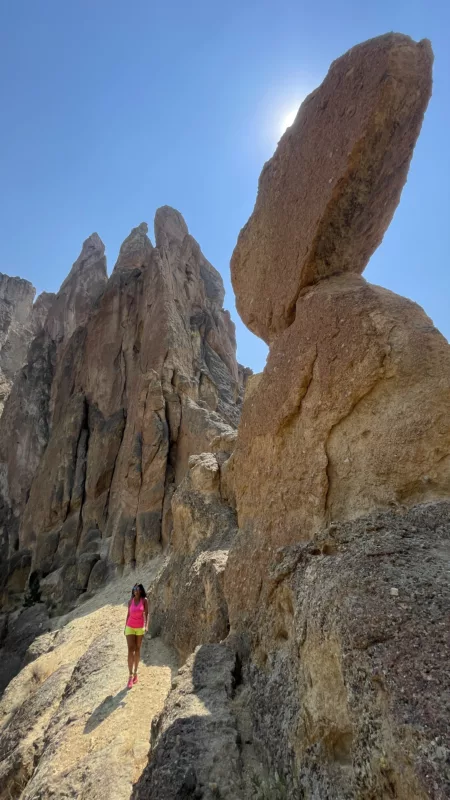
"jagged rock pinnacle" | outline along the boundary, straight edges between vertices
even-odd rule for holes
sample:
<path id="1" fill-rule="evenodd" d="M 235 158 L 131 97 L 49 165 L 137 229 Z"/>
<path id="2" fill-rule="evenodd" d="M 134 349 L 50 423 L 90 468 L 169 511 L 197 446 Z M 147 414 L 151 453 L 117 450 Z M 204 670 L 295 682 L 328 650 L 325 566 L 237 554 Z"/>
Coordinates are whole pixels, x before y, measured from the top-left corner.
<path id="1" fill-rule="evenodd" d="M 121 270 L 129 270 L 143 267 L 148 264 L 149 257 L 153 249 L 153 245 L 148 237 L 148 226 L 146 222 L 142 222 L 136 227 L 132 229 L 129 235 L 124 241 L 121 246 L 116 264 L 114 268 L 115 272 Z"/>
<path id="2" fill-rule="evenodd" d="M 155 238 L 156 246 L 159 248 L 166 246 L 171 241 L 181 243 L 185 237 L 189 233 L 188 228 L 184 219 L 180 212 L 173 208 L 167 205 L 161 207 L 156 211 L 154 223 Z"/>

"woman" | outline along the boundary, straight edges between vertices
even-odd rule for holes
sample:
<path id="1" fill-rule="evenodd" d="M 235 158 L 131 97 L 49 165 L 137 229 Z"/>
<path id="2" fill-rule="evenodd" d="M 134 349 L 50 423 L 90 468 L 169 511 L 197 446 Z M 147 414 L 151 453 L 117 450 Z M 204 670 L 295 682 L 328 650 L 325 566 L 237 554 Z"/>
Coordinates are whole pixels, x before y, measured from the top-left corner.
<path id="1" fill-rule="evenodd" d="M 137 584 L 133 587 L 130 600 L 128 606 L 125 628 L 125 634 L 128 646 L 128 658 L 129 678 L 127 686 L 129 689 L 138 682 L 138 677 L 137 672 L 140 659 L 140 650 L 144 633 L 148 631 L 148 603 L 145 590 L 142 584 Z"/>

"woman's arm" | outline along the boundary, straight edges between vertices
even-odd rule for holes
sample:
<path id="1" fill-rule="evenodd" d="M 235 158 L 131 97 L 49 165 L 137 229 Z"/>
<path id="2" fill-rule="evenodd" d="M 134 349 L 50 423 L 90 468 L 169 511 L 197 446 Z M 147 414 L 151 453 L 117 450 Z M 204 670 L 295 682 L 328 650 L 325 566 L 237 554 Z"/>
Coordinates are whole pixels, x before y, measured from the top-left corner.
<path id="1" fill-rule="evenodd" d="M 144 602 L 144 606 L 145 626 L 145 630 L 147 633 L 148 629 L 149 620 L 148 622 L 149 613 L 149 610 L 148 601 L 145 597 Z"/>

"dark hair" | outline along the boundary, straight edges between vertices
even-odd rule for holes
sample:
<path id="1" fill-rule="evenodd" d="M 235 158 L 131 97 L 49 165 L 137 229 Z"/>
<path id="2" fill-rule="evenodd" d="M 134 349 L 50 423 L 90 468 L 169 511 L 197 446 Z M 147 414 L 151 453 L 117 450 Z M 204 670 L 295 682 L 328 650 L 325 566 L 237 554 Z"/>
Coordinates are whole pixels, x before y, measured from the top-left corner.
<path id="1" fill-rule="evenodd" d="M 137 587 L 140 591 L 140 595 L 142 598 L 146 598 L 147 594 L 143 585 L 135 583 L 133 587 L 131 592 L 131 596 L 133 599 L 134 591 Z"/>

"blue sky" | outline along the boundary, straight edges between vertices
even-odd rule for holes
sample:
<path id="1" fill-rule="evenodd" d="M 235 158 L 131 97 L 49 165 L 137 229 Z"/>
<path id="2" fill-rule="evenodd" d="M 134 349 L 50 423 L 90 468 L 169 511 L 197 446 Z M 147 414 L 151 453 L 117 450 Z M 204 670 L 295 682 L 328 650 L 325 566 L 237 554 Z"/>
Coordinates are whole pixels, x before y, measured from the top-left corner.
<path id="1" fill-rule="evenodd" d="M 236 315 L 229 277 L 229 261 L 238 233 L 253 209 L 259 173 L 276 146 L 284 117 L 322 80 L 331 61 L 357 42 L 393 30 L 432 40 L 435 53 L 434 90 L 401 202 L 389 230 L 365 273 L 366 278 L 418 301 L 449 339 L 450 163 L 450 10 L 445 0 L 378 0 L 371 4 L 358 0 L 302 2 L 298 0 L 174 0 L 165 4 L 141 0 L 0 0 L 0 87 L 3 124 L 0 131 L 0 171 L 3 189 L 0 213 L 0 271 L 30 279 L 39 290 L 56 291 L 77 256 L 84 238 L 96 230 L 106 244 L 109 268 L 113 266 L 122 239 L 142 220 L 152 225 L 155 208 L 166 203 L 180 209 L 205 254 L 224 277 L 227 304 L 237 324 L 239 360 L 257 371 L 263 367 L 267 348 L 247 330 Z"/>

